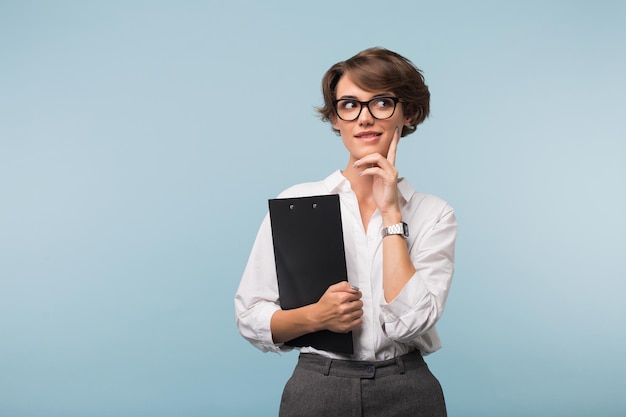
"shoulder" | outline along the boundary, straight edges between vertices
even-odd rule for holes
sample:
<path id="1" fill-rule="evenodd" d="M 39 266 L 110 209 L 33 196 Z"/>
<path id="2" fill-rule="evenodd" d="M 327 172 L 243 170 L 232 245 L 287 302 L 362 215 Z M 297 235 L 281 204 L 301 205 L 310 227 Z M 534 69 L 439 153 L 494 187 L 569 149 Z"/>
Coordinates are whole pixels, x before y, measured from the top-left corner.
<path id="1" fill-rule="evenodd" d="M 431 194 L 427 194 L 416 191 L 411 201 L 416 207 L 419 211 L 426 212 L 436 214 L 444 215 L 448 213 L 453 213 L 454 209 L 446 201 L 439 197 Z"/>
<path id="2" fill-rule="evenodd" d="M 416 191 L 411 196 L 403 210 L 403 217 L 407 216 L 405 221 L 409 224 L 411 229 L 418 234 L 424 233 L 438 227 L 445 225 L 456 228 L 457 222 L 454 210 L 446 201 L 437 196 Z"/>
<path id="3" fill-rule="evenodd" d="M 430 214 L 436 216 L 442 216 L 454 212 L 453 208 L 443 199 L 434 195 L 416 191 L 406 179 L 402 179 L 399 183 L 399 190 L 406 203 L 406 209 L 411 212 L 420 212 L 421 215 L 425 215 Z"/>

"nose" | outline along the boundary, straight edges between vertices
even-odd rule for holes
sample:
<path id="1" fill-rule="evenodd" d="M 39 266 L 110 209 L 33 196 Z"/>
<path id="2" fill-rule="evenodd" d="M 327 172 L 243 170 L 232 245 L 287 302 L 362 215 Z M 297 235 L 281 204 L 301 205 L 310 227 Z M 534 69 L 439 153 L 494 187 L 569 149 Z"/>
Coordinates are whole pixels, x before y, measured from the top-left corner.
<path id="1" fill-rule="evenodd" d="M 368 106 L 364 105 L 363 105 L 361 109 L 361 111 L 358 117 L 358 120 L 359 124 L 369 124 L 373 123 L 374 118 L 373 117 Z"/>

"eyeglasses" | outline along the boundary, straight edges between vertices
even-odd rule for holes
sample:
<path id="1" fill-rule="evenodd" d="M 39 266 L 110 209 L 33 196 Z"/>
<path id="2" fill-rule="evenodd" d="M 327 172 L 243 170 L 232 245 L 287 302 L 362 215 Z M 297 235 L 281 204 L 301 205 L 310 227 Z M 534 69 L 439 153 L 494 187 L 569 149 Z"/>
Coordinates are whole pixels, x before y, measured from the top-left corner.
<path id="1" fill-rule="evenodd" d="M 341 120 L 348 121 L 355 121 L 360 115 L 364 105 L 367 107 L 372 117 L 379 120 L 383 120 L 392 117 L 395 112 L 396 106 L 398 102 L 402 102 L 402 100 L 396 97 L 388 96 L 379 96 L 363 102 L 353 99 L 341 99 L 333 101 L 337 115 Z"/>

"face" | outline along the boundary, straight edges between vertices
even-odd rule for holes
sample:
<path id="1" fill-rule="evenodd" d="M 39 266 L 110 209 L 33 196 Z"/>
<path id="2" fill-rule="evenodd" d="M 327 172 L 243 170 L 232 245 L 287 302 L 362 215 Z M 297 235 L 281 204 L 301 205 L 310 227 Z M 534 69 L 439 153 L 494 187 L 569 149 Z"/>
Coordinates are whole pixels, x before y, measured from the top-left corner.
<path id="1" fill-rule="evenodd" d="M 394 113 L 390 118 L 382 120 L 374 118 L 367 107 L 363 106 L 358 118 L 352 121 L 341 120 L 335 113 L 332 126 L 340 132 L 344 145 L 350 154 L 350 161 L 355 161 L 369 154 L 378 153 L 386 157 L 396 128 L 402 131 L 403 126 L 410 125 L 410 119 L 404 116 L 402 104 L 398 102 Z M 378 96 L 395 96 L 389 91 L 367 91 L 362 89 L 355 84 L 348 74 L 344 74 L 339 80 L 336 87 L 336 99 L 348 98 L 364 102 Z"/>

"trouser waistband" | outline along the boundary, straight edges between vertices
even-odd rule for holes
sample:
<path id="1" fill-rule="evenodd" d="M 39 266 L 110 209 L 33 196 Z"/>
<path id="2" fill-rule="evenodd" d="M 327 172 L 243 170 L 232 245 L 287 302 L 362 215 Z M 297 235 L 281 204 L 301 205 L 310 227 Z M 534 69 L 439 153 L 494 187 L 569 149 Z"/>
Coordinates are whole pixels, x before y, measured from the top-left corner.
<path id="1" fill-rule="evenodd" d="M 408 370 L 417 368 L 426 365 L 419 350 L 416 350 L 406 354 L 392 359 L 381 361 L 363 361 L 341 360 L 328 358 L 315 354 L 305 353 L 301 353 L 299 357 L 297 366 L 308 370 L 326 375 L 345 377 L 368 378 L 378 378 L 390 375 L 401 374 Z"/>

